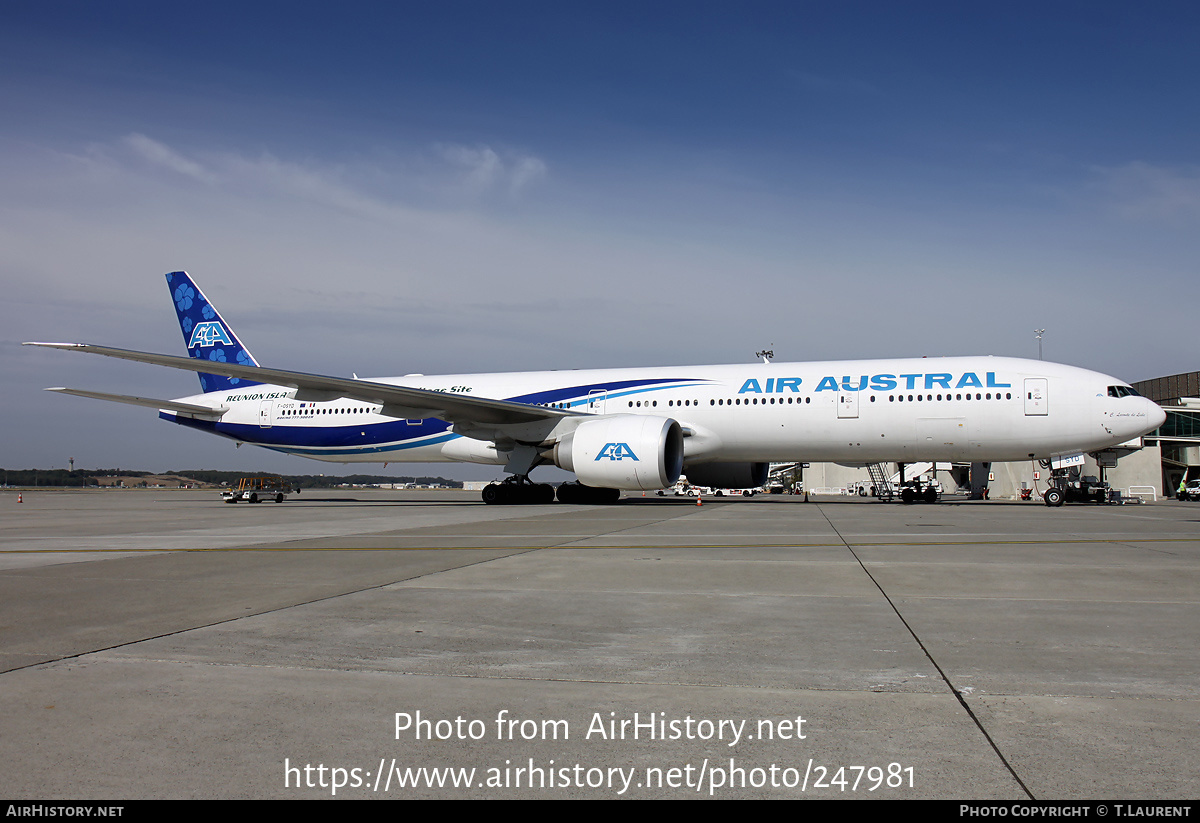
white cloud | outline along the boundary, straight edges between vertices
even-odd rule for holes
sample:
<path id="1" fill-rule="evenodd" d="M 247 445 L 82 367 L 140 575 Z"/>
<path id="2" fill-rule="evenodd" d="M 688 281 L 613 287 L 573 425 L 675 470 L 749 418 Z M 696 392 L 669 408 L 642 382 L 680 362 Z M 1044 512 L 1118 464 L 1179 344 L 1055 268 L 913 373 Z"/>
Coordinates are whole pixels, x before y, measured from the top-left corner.
<path id="1" fill-rule="evenodd" d="M 205 183 L 211 183 L 214 177 L 198 163 L 183 156 L 165 145 L 142 134 L 134 133 L 123 138 L 122 142 L 144 160 L 163 167 Z"/>
<path id="2" fill-rule="evenodd" d="M 282 160 L 266 153 L 255 159 L 233 154 L 223 154 L 214 159 L 222 183 L 234 190 L 249 188 L 273 196 L 284 196 L 319 205 L 377 222 L 394 223 L 412 217 L 412 212 L 400 204 L 368 193 L 342 179 L 336 167 L 316 168 Z"/>
<path id="3" fill-rule="evenodd" d="M 1195 221 L 1200 215 L 1200 166 L 1173 167 L 1159 166 L 1137 160 L 1121 166 L 1094 168 L 1098 178 L 1098 186 L 1104 193 L 1109 206 L 1124 217 L 1140 220 L 1163 220 L 1174 223 Z"/>
<path id="4" fill-rule="evenodd" d="M 362 167 L 350 170 L 331 164 L 316 165 L 284 160 L 266 152 L 256 157 L 226 152 L 199 152 L 192 156 L 138 132 L 121 138 L 117 145 L 154 168 L 163 169 L 204 184 L 233 191 L 245 191 L 250 188 L 303 200 L 376 221 L 391 222 L 412 218 L 414 212 L 395 199 L 368 192 L 362 182 L 368 175 Z M 393 181 L 401 190 L 431 193 L 442 204 L 464 199 L 472 203 L 500 192 L 514 198 L 548 174 L 546 162 L 532 155 L 515 154 L 503 156 L 487 145 L 436 144 L 433 149 L 440 162 L 432 168 L 418 158 L 398 161 L 399 168 L 378 176 Z M 92 146 L 92 159 L 102 164 L 123 164 L 119 152 L 113 153 L 113 146 Z"/>
<path id="5" fill-rule="evenodd" d="M 511 194 L 516 195 L 528 185 L 546 176 L 547 172 L 546 164 L 538 158 L 532 157 L 521 157 L 516 162 L 515 167 L 511 173 L 509 187 Z"/>
<path id="6" fill-rule="evenodd" d="M 530 156 L 515 156 L 503 159 L 493 148 L 486 146 L 472 147 L 454 144 L 436 144 L 435 149 L 441 158 L 451 164 L 458 172 L 458 182 L 462 189 L 474 196 L 482 196 L 500 188 L 506 189 L 510 196 L 515 196 L 530 184 L 547 176 L 547 167 L 543 160 Z"/>
<path id="7" fill-rule="evenodd" d="M 461 170 L 463 181 L 469 189 L 480 193 L 491 188 L 497 178 L 503 173 L 502 164 L 498 155 L 489 147 L 472 148 L 456 145 L 439 145 L 437 148 L 443 158 Z"/>

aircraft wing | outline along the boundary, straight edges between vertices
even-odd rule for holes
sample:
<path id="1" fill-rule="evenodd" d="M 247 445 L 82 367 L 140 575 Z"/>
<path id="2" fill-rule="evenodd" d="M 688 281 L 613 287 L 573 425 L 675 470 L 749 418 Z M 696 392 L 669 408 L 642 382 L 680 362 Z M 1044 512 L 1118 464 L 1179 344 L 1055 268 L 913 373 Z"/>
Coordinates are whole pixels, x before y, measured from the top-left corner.
<path id="1" fill-rule="evenodd" d="M 76 351 L 169 367 L 191 372 L 199 371 L 298 389 L 297 399 L 321 402 L 344 398 L 381 405 L 384 414 L 402 418 L 438 418 L 452 423 L 502 425 L 555 421 L 562 418 L 578 417 L 580 413 L 562 409 L 555 409 L 502 400 L 399 386 L 370 381 L 327 376 L 263 367 L 120 349 L 80 343 L 31 342 L 27 345 Z M 92 393 L 83 395 L 111 399 L 121 396 Z M 138 404 L 170 408 L 159 401 Z"/>

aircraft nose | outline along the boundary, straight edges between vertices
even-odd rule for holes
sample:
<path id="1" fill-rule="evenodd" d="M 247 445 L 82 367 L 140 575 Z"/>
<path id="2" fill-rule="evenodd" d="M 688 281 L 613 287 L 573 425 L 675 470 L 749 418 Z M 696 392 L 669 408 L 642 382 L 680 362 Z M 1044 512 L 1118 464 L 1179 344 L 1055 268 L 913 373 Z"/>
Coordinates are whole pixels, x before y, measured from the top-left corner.
<path id="1" fill-rule="evenodd" d="M 1163 408 L 1153 401 L 1147 399 L 1144 401 L 1148 404 L 1147 417 L 1147 423 L 1153 423 L 1153 427 L 1151 430 L 1160 428 L 1165 423 L 1167 415 Z"/>

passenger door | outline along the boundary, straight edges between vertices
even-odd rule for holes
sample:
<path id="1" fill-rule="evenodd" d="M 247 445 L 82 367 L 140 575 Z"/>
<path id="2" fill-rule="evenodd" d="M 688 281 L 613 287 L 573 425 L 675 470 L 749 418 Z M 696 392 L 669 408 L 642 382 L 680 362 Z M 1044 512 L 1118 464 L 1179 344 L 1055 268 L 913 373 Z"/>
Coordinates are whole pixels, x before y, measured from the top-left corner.
<path id="1" fill-rule="evenodd" d="M 1047 378 L 1026 378 L 1024 382 L 1025 393 L 1024 408 L 1026 416 L 1048 415 L 1048 399 L 1047 395 L 1048 383 Z"/>

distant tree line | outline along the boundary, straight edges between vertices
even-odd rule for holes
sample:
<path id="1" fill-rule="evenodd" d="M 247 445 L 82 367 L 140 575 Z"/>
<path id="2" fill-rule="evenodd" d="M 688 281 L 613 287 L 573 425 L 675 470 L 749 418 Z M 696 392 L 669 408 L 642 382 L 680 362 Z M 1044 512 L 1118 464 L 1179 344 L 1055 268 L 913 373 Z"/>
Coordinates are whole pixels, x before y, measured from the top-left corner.
<path id="1" fill-rule="evenodd" d="M 143 477 L 151 473 L 120 469 L 82 470 L 73 471 L 62 469 L 0 469 L 4 484 L 11 486 L 45 486 L 74 487 L 95 486 L 99 485 L 98 477 Z"/>

